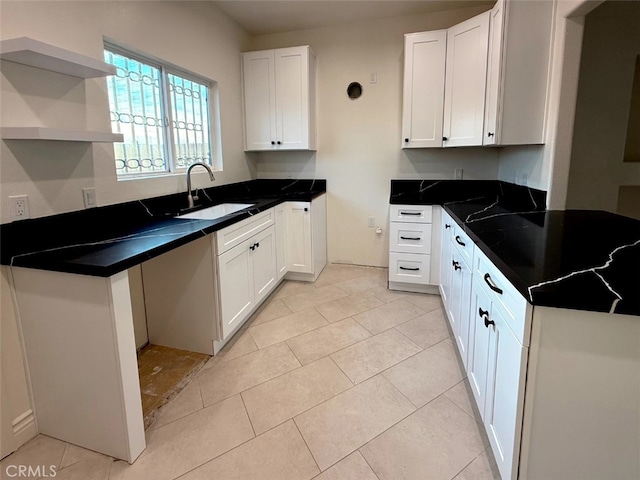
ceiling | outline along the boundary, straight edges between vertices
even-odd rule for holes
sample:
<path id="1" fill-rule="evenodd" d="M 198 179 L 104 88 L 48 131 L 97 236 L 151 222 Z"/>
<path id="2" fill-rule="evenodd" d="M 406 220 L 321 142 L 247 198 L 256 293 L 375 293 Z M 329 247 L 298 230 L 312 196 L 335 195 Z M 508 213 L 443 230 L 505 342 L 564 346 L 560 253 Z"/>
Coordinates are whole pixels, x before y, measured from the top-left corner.
<path id="1" fill-rule="evenodd" d="M 252 35 L 259 35 L 285 32 L 334 25 L 346 24 L 385 18 L 424 14 L 492 3 L 496 0 L 336 0 L 289 0 L 285 1 L 261 0 L 223 0 L 211 2 L 216 5 Z"/>

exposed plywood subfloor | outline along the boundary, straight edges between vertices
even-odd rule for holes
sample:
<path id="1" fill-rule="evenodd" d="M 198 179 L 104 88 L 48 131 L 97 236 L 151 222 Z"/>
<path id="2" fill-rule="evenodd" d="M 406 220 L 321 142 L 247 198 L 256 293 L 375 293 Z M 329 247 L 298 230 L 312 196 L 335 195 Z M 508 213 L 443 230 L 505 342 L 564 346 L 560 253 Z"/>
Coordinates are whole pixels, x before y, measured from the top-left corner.
<path id="1" fill-rule="evenodd" d="M 204 354 L 153 345 L 147 345 L 138 352 L 138 364 L 145 429 L 152 423 L 156 416 L 160 407 L 180 392 L 188 382 L 191 376 L 197 372 L 210 357 Z"/>

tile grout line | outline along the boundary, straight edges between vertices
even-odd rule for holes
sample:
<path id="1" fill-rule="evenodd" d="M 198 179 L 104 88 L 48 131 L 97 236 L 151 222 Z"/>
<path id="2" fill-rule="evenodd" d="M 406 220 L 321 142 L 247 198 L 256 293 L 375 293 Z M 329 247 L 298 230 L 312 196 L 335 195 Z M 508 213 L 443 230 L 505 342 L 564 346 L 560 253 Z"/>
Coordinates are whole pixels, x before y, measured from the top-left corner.
<path id="1" fill-rule="evenodd" d="M 322 470 L 321 470 L 317 461 L 305 438 L 296 422 L 295 423 L 295 418 L 291 418 L 290 420 L 292 421 L 304 443 L 315 464 L 318 469 L 319 473 L 318 475 L 322 473 Z"/>
<path id="2" fill-rule="evenodd" d="M 257 437 L 255 429 L 246 405 L 245 400 L 242 394 L 243 393 L 239 393 L 246 414 L 253 432 L 253 438 Z"/>
<path id="3" fill-rule="evenodd" d="M 363 453 L 359 450 L 363 447 L 362 446 L 356 450 L 361 456 L 365 462 L 369 467 L 376 478 L 379 480 L 380 478 L 372 466 Z"/>

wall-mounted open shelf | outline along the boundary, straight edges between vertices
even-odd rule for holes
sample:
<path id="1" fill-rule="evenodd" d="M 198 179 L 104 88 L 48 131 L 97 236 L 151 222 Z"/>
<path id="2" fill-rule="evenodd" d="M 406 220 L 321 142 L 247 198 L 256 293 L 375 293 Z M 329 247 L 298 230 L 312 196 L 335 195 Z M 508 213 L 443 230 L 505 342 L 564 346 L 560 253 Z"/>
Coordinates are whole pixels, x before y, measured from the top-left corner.
<path id="1" fill-rule="evenodd" d="M 59 129 L 42 127 L 2 127 L 0 130 L 1 138 L 7 140 L 43 140 L 62 141 L 85 142 L 93 142 L 110 143 L 123 141 L 123 135 L 104 132 Z"/>
<path id="2" fill-rule="evenodd" d="M 116 74 L 116 67 L 94 58 L 89 57 L 27 37 L 9 39 L 0 41 L 0 59 L 51 71 L 84 79 L 108 76 Z"/>

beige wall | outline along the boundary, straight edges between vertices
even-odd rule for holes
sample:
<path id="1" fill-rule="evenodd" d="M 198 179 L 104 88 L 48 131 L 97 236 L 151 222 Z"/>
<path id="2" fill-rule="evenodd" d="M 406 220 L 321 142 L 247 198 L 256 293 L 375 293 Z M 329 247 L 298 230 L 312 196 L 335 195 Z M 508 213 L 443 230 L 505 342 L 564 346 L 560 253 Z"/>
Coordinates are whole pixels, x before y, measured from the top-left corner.
<path id="1" fill-rule="evenodd" d="M 259 178 L 290 176 L 297 178 L 326 178 L 328 193 L 328 261 L 380 266 L 388 264 L 388 245 L 387 228 L 390 179 L 413 178 L 452 179 L 456 168 L 463 168 L 465 179 L 496 179 L 498 172 L 498 150 L 477 148 L 401 150 L 401 121 L 403 46 L 403 33 L 447 28 L 488 8 L 484 6 L 429 15 L 398 18 L 255 37 L 250 46 L 255 50 L 309 44 L 317 56 L 318 86 L 318 152 L 263 153 L 254 154 Z M 358 80 L 363 86 L 363 95 L 357 100 L 350 100 L 345 93 L 348 83 Z M 368 216 L 374 216 L 377 224 L 384 229 L 384 235 L 375 235 L 375 229 L 367 227 Z M 377 73 L 377 84 L 369 84 L 370 73 Z"/>
<path id="2" fill-rule="evenodd" d="M 608 1 L 586 16 L 583 43 L 567 198 L 567 208 L 598 209 L 617 212 L 619 186 L 640 186 L 640 163 L 623 162 L 634 77 L 637 57 L 640 53 L 640 2 L 629 2 Z"/>
<path id="3" fill-rule="evenodd" d="M 0 35 L 3 39 L 27 36 L 95 58 L 102 58 L 103 36 L 110 38 L 217 81 L 220 100 L 224 171 L 216 175 L 216 185 L 250 179 L 256 173 L 242 151 L 242 120 L 240 74 L 240 52 L 248 46 L 249 36 L 209 2 L 111 2 L 75 1 L 69 2 L 1 1 Z M 116 181 L 113 151 L 111 144 L 81 144 L 65 142 L 2 141 L 0 178 L 2 193 L 1 223 L 11 221 L 6 199 L 8 195 L 28 194 L 32 218 L 83 208 L 82 187 L 95 187 L 98 205 L 103 205 L 152 196 L 186 191 L 184 175 L 155 179 Z M 3 61 L 1 82 L 2 106 L 0 113 L 3 126 L 47 126 L 110 131 L 105 79 L 82 80 Z M 206 175 L 198 174 L 194 184 L 209 184 Z"/>

